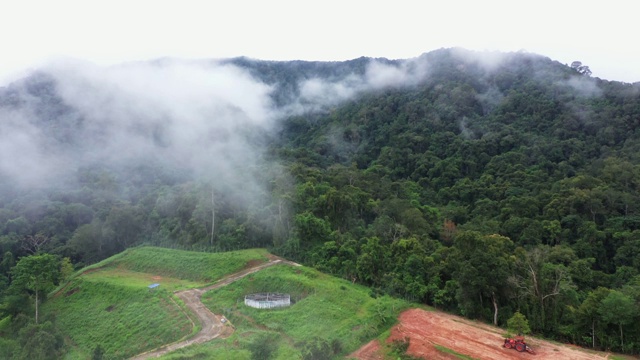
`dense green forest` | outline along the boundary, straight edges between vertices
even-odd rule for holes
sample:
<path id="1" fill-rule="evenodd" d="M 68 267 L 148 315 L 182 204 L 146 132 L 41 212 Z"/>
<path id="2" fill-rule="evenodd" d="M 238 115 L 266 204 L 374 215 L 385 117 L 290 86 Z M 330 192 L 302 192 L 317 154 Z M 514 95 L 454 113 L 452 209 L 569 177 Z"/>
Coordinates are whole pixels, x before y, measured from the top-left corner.
<path id="1" fill-rule="evenodd" d="M 245 125 L 234 135 L 208 138 L 212 142 L 239 137 L 255 151 L 236 159 L 239 148 L 209 154 L 232 157 L 235 168 L 204 172 L 160 156 L 143 159 L 132 155 L 126 161 L 80 160 L 77 154 L 103 145 L 109 114 L 94 117 L 65 102 L 56 77 L 42 72 L 0 90 L 2 131 L 9 132 L 21 120 L 48 135 L 41 151 L 80 161 L 63 175 L 37 172 L 29 162 L 14 168 L 4 165 L 12 159 L 4 156 L 0 169 L 0 348 L 14 348 L 14 358 L 57 358 L 64 350 L 63 334 L 57 332 L 54 319 L 35 319 L 37 299 L 43 302 L 48 292 L 75 270 L 140 244 L 209 251 L 264 247 L 277 254 L 371 288 L 371 296 L 388 294 L 502 326 L 518 310 L 527 317 L 533 334 L 582 346 L 640 354 L 640 83 L 630 84 L 592 78 L 586 72 L 541 56 L 526 53 L 490 54 L 443 48 L 410 60 L 360 59 L 344 62 L 271 62 L 242 58 L 225 60 L 223 65 L 244 71 L 269 88 L 271 105 L 279 114 L 270 127 Z M 151 138 L 159 153 L 170 146 L 161 120 L 133 129 L 140 138 Z M 11 170 L 35 174 L 39 178 L 9 176 Z M 16 115 L 28 108 L 29 119 Z M 22 152 L 37 145 L 22 143 Z"/>

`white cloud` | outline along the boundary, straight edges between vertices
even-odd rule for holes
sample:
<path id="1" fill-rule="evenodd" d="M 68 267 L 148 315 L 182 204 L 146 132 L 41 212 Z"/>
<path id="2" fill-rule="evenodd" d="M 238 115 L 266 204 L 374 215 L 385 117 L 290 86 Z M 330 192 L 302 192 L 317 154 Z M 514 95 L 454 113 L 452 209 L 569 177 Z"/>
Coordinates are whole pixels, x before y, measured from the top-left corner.
<path id="1" fill-rule="evenodd" d="M 20 109 L 0 112 L 0 174 L 27 186 L 53 186 L 53 180 L 73 180 L 79 168 L 95 165 L 102 165 L 116 169 L 143 162 L 152 162 L 185 171 L 185 175 L 193 175 L 212 180 L 215 185 L 246 197 L 251 191 L 260 192 L 263 185 L 256 180 L 254 172 L 257 166 L 263 165 L 263 146 L 252 142 L 252 133 L 271 130 L 276 116 L 270 98 L 272 88 L 254 79 L 241 69 L 228 65 L 165 61 L 153 64 L 137 63 L 106 67 L 69 59 L 50 64 L 42 70 L 56 80 L 52 92 L 66 107 L 62 118 L 56 118 L 55 109 L 47 107 L 48 113 L 37 115 L 39 99 L 27 101 Z M 20 92 L 23 99 L 30 99 L 25 89 L 16 84 L 11 88 Z"/>
<path id="2" fill-rule="evenodd" d="M 27 186 L 42 186 L 47 183 L 54 182 L 56 177 L 61 173 L 61 160 L 55 153 L 51 153 L 47 147 L 42 145 L 47 143 L 47 137 L 41 129 L 29 123 L 27 119 L 31 114 L 23 112 L 0 110 L 0 118 L 2 122 L 0 129 L 0 173 Z"/>
<path id="3" fill-rule="evenodd" d="M 572 88 L 577 91 L 578 94 L 584 97 L 596 97 L 602 95 L 602 91 L 596 84 L 592 79 L 586 76 L 580 77 L 572 77 L 564 83 Z"/>

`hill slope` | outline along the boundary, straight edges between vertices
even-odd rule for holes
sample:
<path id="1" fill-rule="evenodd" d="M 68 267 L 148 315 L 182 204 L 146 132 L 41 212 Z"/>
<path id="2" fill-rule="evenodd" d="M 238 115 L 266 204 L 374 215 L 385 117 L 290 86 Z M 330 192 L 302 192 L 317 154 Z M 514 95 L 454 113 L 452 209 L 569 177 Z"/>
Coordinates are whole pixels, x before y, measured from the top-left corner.
<path id="1" fill-rule="evenodd" d="M 173 294 L 174 290 L 203 286 L 241 269 L 249 262 L 265 262 L 267 253 L 261 250 L 250 250 L 220 254 L 209 254 L 149 247 L 130 249 L 81 272 L 62 289 L 57 292 L 44 308 L 45 314 L 54 316 L 61 331 L 69 337 L 72 348 L 68 358 L 87 358 L 99 344 L 107 356 L 125 358 L 189 336 L 195 332 L 194 321 L 182 302 Z M 147 287 L 155 282 L 161 285 L 152 290 Z"/>
<path id="2" fill-rule="evenodd" d="M 604 81 L 540 55 L 521 53 L 491 53 L 442 48 L 413 59 L 396 60 L 361 58 L 346 62 L 267 62 L 245 58 L 191 63 L 164 61 L 100 68 L 87 65 L 51 67 L 0 91 L 0 173 L 0 252 L 3 256 L 0 281 L 3 325 L 28 308 L 10 307 L 11 269 L 18 260 L 39 251 L 67 257 L 75 264 L 91 264 L 141 243 L 196 250 L 234 250 L 267 246 L 274 253 L 373 289 L 374 294 L 400 297 L 503 325 L 517 308 L 529 319 L 534 333 L 587 346 L 640 353 L 640 316 L 635 305 L 640 301 L 640 133 L 640 85 Z M 24 298 L 36 295 L 24 290 Z"/>
<path id="3" fill-rule="evenodd" d="M 425 359 L 443 360 L 456 358 L 492 360 L 532 358 L 541 359 L 574 360 L 590 360 L 614 358 L 619 359 L 634 359 L 622 355 L 605 352 L 598 352 L 568 345 L 546 341 L 529 336 L 525 338 L 526 342 L 533 350 L 535 354 L 520 353 L 513 349 L 507 349 L 503 347 L 505 330 L 437 311 L 426 311 L 419 309 L 411 309 L 402 313 L 399 318 L 399 324 L 393 327 L 383 346 L 376 339 L 348 356 L 348 358 L 365 360 L 382 359 L 384 354 L 389 348 L 393 349 L 394 341 L 408 345 L 405 352 L 410 355 Z"/>
<path id="4" fill-rule="evenodd" d="M 247 275 L 238 271 L 244 268 L 253 272 L 256 266 L 268 265 L 266 252 L 261 250 L 247 250 L 235 252 L 207 254 L 149 247 L 132 248 L 80 273 L 46 303 L 45 317 L 55 316 L 57 325 L 68 340 L 71 349 L 65 358 L 89 358 L 99 345 L 106 356 L 113 358 L 125 358 L 190 338 L 201 329 L 199 321 L 183 303 L 181 294 L 195 291 L 199 298 L 204 291 L 203 301 L 214 313 L 226 315 L 235 330 L 231 338 L 197 345 L 201 340 L 184 342 L 188 347 L 177 351 L 178 354 L 204 354 L 226 358 L 235 354 L 248 354 L 258 351 L 250 345 L 266 337 L 284 337 L 290 341 L 278 342 L 273 351 L 280 354 L 279 358 L 290 358 L 312 344 L 332 344 L 336 356 L 352 350 L 389 327 L 400 310 L 408 305 L 404 302 L 386 297 L 378 299 L 370 297 L 369 290 L 307 268 L 283 266 L 261 270 L 254 274 Z M 268 311 L 251 309 L 242 304 L 243 295 L 259 291 L 288 292 L 296 302 L 290 308 Z M 185 264 L 192 264 L 182 269 L 172 267 L 169 258 L 178 259 Z M 235 277 L 219 282 L 233 272 L 247 278 Z M 172 291 L 200 286 L 202 290 L 182 290 L 176 295 Z M 147 287 L 152 283 L 160 283 L 159 287 L 151 290 Z M 192 280 L 207 278 L 207 283 Z M 212 282 L 217 283 L 207 288 L 203 285 Z M 220 354 L 219 347 L 226 348 L 225 352 Z M 171 352 L 166 358 L 178 356 Z"/>

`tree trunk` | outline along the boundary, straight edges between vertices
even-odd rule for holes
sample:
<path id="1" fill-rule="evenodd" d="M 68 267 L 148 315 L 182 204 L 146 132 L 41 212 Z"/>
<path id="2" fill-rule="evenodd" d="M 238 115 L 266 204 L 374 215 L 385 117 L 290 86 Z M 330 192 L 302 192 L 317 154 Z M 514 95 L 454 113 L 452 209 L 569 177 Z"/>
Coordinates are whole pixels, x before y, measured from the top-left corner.
<path id="1" fill-rule="evenodd" d="M 496 327 L 498 324 L 497 325 L 498 312 L 498 304 L 496 299 L 495 294 L 492 294 L 492 299 L 494 307 L 494 314 L 493 323 Z"/>
<path id="2" fill-rule="evenodd" d="M 624 347 L 623 334 L 622 323 L 619 324 L 621 338 L 621 342 L 622 352 L 624 352 Z"/>
<path id="3" fill-rule="evenodd" d="M 540 310 L 541 322 L 541 326 L 544 332 L 546 330 L 545 327 L 545 313 L 544 298 L 541 297 L 540 302 Z"/>
<path id="4" fill-rule="evenodd" d="M 595 320 L 592 320 L 592 348 L 595 348 Z"/>
<path id="5" fill-rule="evenodd" d="M 35 292 L 36 296 L 35 305 L 35 323 L 38 324 L 38 299 L 39 301 L 38 293 L 38 289 L 36 288 Z"/>
<path id="6" fill-rule="evenodd" d="M 214 191 L 212 186 L 212 192 L 211 196 L 212 202 L 212 219 L 211 238 L 211 246 L 213 247 L 214 236 L 215 224 L 215 210 Z"/>

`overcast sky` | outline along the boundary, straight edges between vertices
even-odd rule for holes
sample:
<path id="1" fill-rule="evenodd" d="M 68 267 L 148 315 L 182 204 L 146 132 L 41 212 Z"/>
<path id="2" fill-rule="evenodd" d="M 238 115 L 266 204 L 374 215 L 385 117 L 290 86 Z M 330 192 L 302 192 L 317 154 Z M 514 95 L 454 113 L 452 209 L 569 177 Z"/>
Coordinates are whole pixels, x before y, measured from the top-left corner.
<path id="1" fill-rule="evenodd" d="M 438 48 L 461 47 L 476 50 L 521 51 L 536 53 L 567 64 L 578 59 L 590 67 L 595 77 L 628 82 L 640 82 L 640 48 L 637 44 L 637 13 L 632 1 L 611 0 L 600 2 L 549 0 L 526 1 L 508 0 L 411 1 L 399 0 L 381 2 L 354 0 L 295 1 L 291 0 L 252 0 L 205 1 L 119 0 L 97 1 L 92 0 L 2 1 L 0 8 L 0 86 L 21 75 L 21 70 L 36 67 L 43 62 L 66 57 L 78 58 L 102 65 L 164 57 L 193 58 L 220 58 L 242 56 L 268 60 L 345 60 L 360 57 L 410 58 Z"/>

